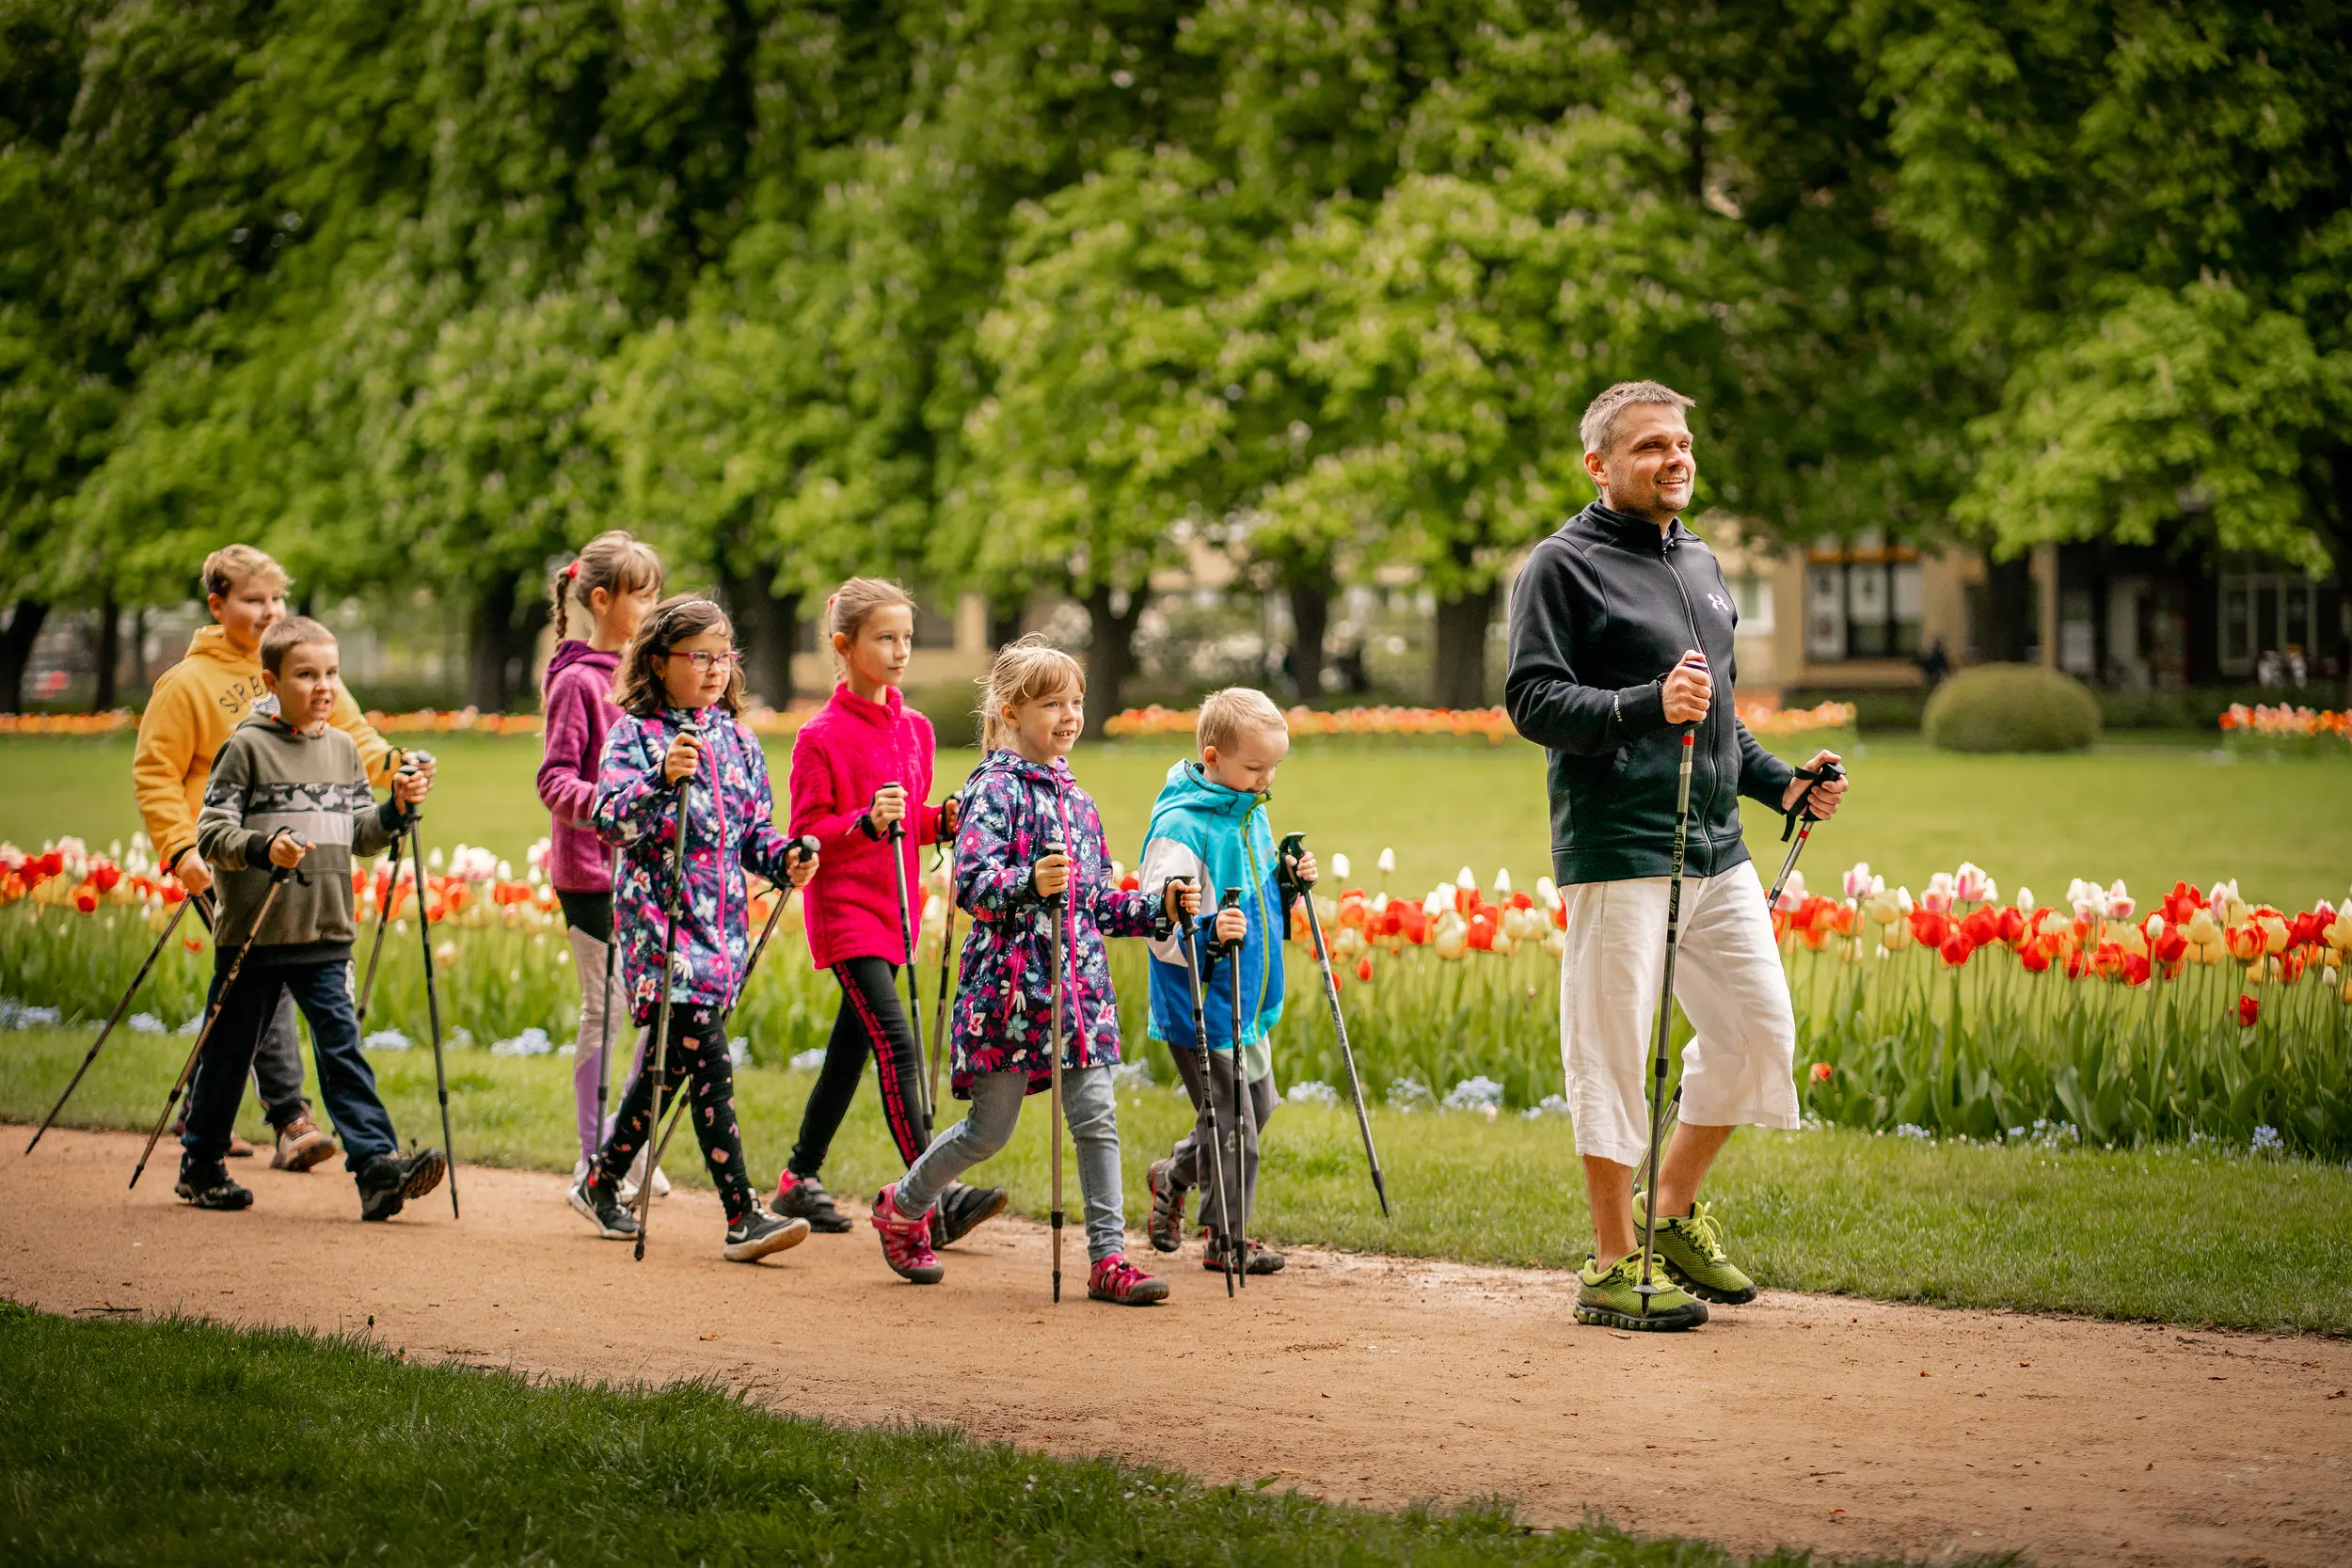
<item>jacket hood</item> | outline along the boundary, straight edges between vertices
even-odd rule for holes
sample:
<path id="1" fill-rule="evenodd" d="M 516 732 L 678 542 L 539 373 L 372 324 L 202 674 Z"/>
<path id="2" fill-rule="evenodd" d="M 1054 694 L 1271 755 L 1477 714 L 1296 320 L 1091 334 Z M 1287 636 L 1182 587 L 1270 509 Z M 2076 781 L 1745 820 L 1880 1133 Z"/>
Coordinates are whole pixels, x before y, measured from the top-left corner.
<path id="1" fill-rule="evenodd" d="M 224 627 L 215 623 L 199 626 L 191 637 L 187 657 L 191 658 L 205 658 L 241 669 L 260 669 L 258 654 L 245 652 L 229 640 Z"/>
<path id="2" fill-rule="evenodd" d="M 1172 765 L 1153 807 L 1153 818 L 1171 809 L 1189 810 L 1211 816 L 1242 818 L 1271 797 L 1236 789 L 1209 780 L 1200 763 L 1184 758 Z"/>
<path id="3" fill-rule="evenodd" d="M 546 669 L 543 685 L 550 683 L 557 674 L 575 666 L 582 666 L 592 673 L 610 676 L 618 669 L 619 652 L 596 649 L 584 640 L 567 639 L 557 645 Z"/>

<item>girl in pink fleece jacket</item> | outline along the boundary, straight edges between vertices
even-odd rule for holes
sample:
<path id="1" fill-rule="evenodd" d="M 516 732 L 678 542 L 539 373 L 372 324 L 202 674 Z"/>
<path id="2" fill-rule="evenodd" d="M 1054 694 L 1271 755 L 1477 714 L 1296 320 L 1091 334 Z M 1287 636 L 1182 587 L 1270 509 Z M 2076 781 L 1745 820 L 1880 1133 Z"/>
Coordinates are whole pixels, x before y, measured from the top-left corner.
<path id="1" fill-rule="evenodd" d="M 841 678 L 830 701 L 796 736 L 789 780 L 790 833 L 816 835 L 825 871 L 805 895 L 806 929 L 815 964 L 832 971 L 844 996 L 793 1151 L 781 1174 L 771 1209 L 833 1234 L 851 1228 L 818 1178 L 869 1055 L 875 1060 L 885 1118 L 902 1160 L 911 1164 L 931 1141 L 921 1056 L 896 983 L 899 965 L 912 963 L 907 936 L 918 932 L 922 908 L 919 847 L 955 834 L 955 802 L 929 805 L 935 738 L 929 720 L 906 706 L 900 688 L 913 649 L 914 603 L 895 582 L 857 577 L 828 599 L 827 628 Z M 957 1187 L 941 1197 L 934 1243 L 946 1245 L 1005 1207 L 1002 1189 Z M 895 850 L 903 867 L 903 885 L 891 861 Z M 909 900 L 901 919 L 900 885 Z"/>
<path id="2" fill-rule="evenodd" d="M 535 784 L 552 820 L 548 875 L 565 916 L 582 1001 L 576 1036 L 574 1081 L 580 1163 L 575 1181 L 599 1150 L 605 1134 L 598 1105 L 608 1025 L 628 1037 L 615 1042 L 627 1050 L 635 1033 L 618 1002 L 623 985 L 619 966 L 607 960 L 613 922 L 611 852 L 587 823 L 608 731 L 622 714 L 612 696 L 620 654 L 660 595 L 664 573 L 653 548 L 617 529 L 600 535 L 554 576 L 550 590 L 556 647 L 543 678 L 544 752 Z M 569 635 L 574 610 L 585 611 L 587 640 Z"/>

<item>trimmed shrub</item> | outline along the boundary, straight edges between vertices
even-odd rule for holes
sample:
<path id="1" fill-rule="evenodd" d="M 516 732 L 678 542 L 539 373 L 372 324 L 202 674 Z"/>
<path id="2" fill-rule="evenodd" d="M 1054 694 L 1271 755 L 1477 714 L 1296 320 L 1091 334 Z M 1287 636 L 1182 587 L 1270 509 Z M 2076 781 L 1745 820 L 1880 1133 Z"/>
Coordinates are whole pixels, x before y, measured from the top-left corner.
<path id="1" fill-rule="evenodd" d="M 2035 665 L 1995 663 L 1972 667 L 1956 673 L 1938 689 L 1927 705 L 1922 727 L 1929 741 L 1940 749 L 1977 752 L 2046 752 L 2085 749 L 2097 738 L 2102 724 L 2098 700 L 2084 683 L 2063 673 Z"/>

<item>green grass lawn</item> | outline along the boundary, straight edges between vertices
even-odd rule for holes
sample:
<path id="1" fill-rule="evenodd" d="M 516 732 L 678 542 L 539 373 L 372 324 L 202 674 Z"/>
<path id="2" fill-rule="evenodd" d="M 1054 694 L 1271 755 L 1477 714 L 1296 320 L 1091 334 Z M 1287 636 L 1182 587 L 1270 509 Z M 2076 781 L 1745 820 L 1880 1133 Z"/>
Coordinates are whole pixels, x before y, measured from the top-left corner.
<path id="1" fill-rule="evenodd" d="M 1295 1564 L 1574 1564 L 1581 1568 L 1709 1568 L 1736 1560 L 1702 1544 L 1638 1541 L 1597 1524 L 1537 1535 L 1519 1528 L 1502 1505 L 1389 1514 L 1339 1507 L 1270 1486 L 1205 1488 L 1176 1474 L 1106 1460 L 1061 1461 L 931 1428 L 851 1429 L 769 1414 L 703 1384 L 647 1389 L 526 1380 L 458 1368 L 412 1366 L 373 1344 L 281 1332 L 249 1334 L 186 1321 L 152 1324 L 70 1322 L 0 1305 L 0 1560 L 15 1564 L 344 1562 L 445 1565 L 469 1562 Z M 1796 1568 L 1804 1556 L 1780 1552 L 1768 1560 Z"/>
<path id="2" fill-rule="evenodd" d="M 1708 1188 L 1739 1255 L 1767 1285 L 1951 1306 L 2001 1307 L 2266 1329 L 2352 1333 L 2352 1167 L 2174 1148 L 2116 1153 L 1939 1144 L 1847 1132 L 1747 1132 L 1733 1139 Z M 1590 1243 L 1580 1171 L 1565 1119 L 1373 1112 L 1396 1215 L 1380 1218 L 1350 1112 L 1286 1104 L 1269 1129 L 1257 1229 L 1272 1241 L 1495 1263 L 1570 1268 Z M 568 1060 L 499 1057 L 469 1049 L 451 1053 L 453 1116 L 463 1159 L 514 1167 L 568 1169 L 574 1159 Z M 68 1125 L 151 1128 L 187 1043 L 125 1034 L 110 1042 L 64 1119 Z M 89 1031 L 0 1034 L 0 1119 L 39 1120 L 87 1049 Z M 814 1075 L 750 1068 L 738 1074 L 739 1119 L 754 1169 L 771 1173 L 787 1154 Z M 1127 1217 L 1141 1227 L 1144 1168 L 1191 1120 L 1180 1094 L 1148 1089 L 1121 1096 Z M 836 1192 L 869 1193 L 900 1172 L 870 1089 L 856 1101 L 825 1173 Z M 1048 1203 L 1046 1117 L 1036 1103 L 1010 1146 L 974 1178 L 1008 1185 L 1020 1211 L 1042 1218 Z M 423 1049 L 373 1058 L 401 1135 L 438 1141 L 431 1054 Z M 666 1167 L 677 1181 L 707 1186 L 696 1152 L 675 1146 Z M 259 1140 L 267 1131 L 249 1101 L 244 1132 Z M 175 1153 L 167 1147 L 149 1179 L 168 1178 Z"/>
<path id="3" fill-rule="evenodd" d="M 2289 755 L 2135 740 L 2062 757 L 1963 756 L 1933 752 L 1910 737 L 1856 743 L 1843 736 L 1856 786 L 1851 806 L 1807 850 L 1817 890 L 1858 859 L 1913 888 L 1966 859 L 1988 868 L 2008 894 L 2022 882 L 2054 902 L 2072 878 L 2123 879 L 2146 900 L 2176 880 L 2237 877 L 2247 896 L 2294 907 L 2344 896 L 2352 877 L 2352 750 Z M 1523 887 L 1549 869 L 1542 752 L 1517 741 L 1497 748 L 1345 739 L 1303 741 L 1280 771 L 1273 812 L 1279 830 L 1304 829 L 1321 851 L 1349 853 L 1357 881 L 1373 886 L 1376 854 L 1393 847 L 1399 863 L 1392 889 L 1419 893 L 1468 864 L 1484 882 L 1504 864 Z M 139 826 L 129 785 L 130 739 L 15 738 L 0 740 L 0 837 L 26 846 L 72 832 L 102 846 Z M 516 861 L 548 825 L 532 787 L 539 752 L 532 738 L 450 736 L 435 742 L 443 766 L 426 822 L 429 844 L 481 843 Z M 1100 801 L 1114 855 L 1133 862 L 1157 785 L 1183 747 L 1159 740 L 1082 748 L 1075 771 Z M 1748 842 L 1768 877 L 1780 859 L 1778 816 L 1749 804 Z M 977 757 L 956 751 L 940 757 L 940 789 L 959 782 Z M 788 744 L 770 745 L 780 795 L 788 767 Z"/>

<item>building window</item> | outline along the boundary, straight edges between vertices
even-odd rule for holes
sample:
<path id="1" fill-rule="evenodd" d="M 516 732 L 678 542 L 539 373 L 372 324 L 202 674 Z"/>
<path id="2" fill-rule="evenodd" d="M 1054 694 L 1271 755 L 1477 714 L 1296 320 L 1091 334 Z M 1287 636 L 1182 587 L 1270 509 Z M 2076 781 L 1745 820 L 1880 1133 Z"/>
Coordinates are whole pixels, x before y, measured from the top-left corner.
<path id="1" fill-rule="evenodd" d="M 1915 552 L 1903 546 L 1884 546 L 1870 535 L 1863 535 L 1850 548 L 1818 547 L 1810 553 L 1805 575 L 1805 649 L 1808 662 L 1913 657 L 1921 650 L 1924 604 L 1922 570 Z"/>
<path id="2" fill-rule="evenodd" d="M 2297 573 L 2224 570 L 2219 578 L 2217 661 L 2221 673 L 2240 677 L 2257 673 L 2264 654 L 2277 655 L 2276 662 L 2288 663 L 2298 657 L 2315 671 L 2332 662 L 2342 636 L 2330 636 L 2328 610 L 2335 594 L 2322 585 Z"/>
<path id="3" fill-rule="evenodd" d="M 1767 578 L 1751 574 L 1730 579 L 1729 584 L 1736 603 L 1741 634 L 1749 636 L 1769 635 L 1774 628 L 1774 600 L 1773 584 Z"/>

